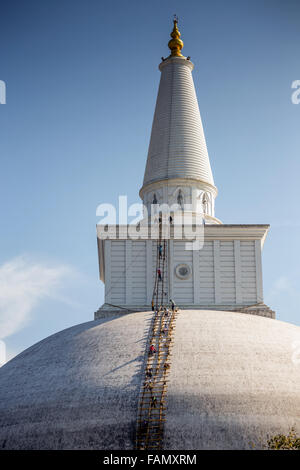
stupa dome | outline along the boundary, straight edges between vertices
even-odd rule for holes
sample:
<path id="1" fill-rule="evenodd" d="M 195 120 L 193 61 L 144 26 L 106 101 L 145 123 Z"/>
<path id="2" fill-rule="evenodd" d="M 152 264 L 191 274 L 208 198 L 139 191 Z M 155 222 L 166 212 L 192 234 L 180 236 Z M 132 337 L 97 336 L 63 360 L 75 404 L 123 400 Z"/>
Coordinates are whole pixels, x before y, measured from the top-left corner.
<path id="1" fill-rule="evenodd" d="M 167 393 L 167 407 L 163 449 L 248 449 L 254 443 L 259 449 L 271 434 L 288 431 L 290 427 L 300 428 L 300 367 L 292 362 L 292 343 L 300 337 L 300 328 L 294 325 L 263 317 L 233 312 L 202 310 L 185 310 L 180 312 L 176 320 Z M 114 315 L 72 327 L 51 336 L 24 351 L 0 369 L 0 449 L 133 449 L 138 406 L 138 398 L 143 376 L 145 350 L 152 312 L 138 312 L 124 315 Z"/>

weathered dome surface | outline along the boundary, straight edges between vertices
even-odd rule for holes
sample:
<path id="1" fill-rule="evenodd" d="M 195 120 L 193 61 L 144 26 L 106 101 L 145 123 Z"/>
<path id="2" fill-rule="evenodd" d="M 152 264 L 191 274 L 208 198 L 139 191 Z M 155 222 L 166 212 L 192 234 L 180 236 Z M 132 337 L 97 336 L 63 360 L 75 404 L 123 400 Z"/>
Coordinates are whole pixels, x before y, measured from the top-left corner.
<path id="1" fill-rule="evenodd" d="M 300 328 L 294 325 L 276 320 L 248 314 L 212 311 L 182 311 L 176 321 L 176 334 L 173 349 L 168 398 L 169 407 L 166 428 L 166 449 L 248 449 L 254 442 L 257 447 L 266 443 L 268 435 L 273 435 L 279 432 L 287 432 L 294 424 L 300 433 L 300 366 L 295 365 L 292 360 L 292 342 L 300 339 Z"/>
<path id="2" fill-rule="evenodd" d="M 20 354 L 0 369 L 0 448 L 43 449 L 123 449 L 132 448 L 137 412 L 137 404 L 145 346 L 151 314 L 141 314 L 107 318 L 78 325 L 55 334 L 36 344 Z"/>
<path id="3" fill-rule="evenodd" d="M 267 435 L 287 431 L 292 426 L 300 427 L 300 367 L 292 363 L 292 343 L 300 337 L 300 328 L 291 324 L 256 316 L 231 312 L 209 311 L 181 311 L 176 320 L 167 398 L 168 407 L 165 429 L 165 449 L 235 449 L 250 448 L 253 441 L 258 446 L 266 442 Z M 47 449 L 78 449 L 82 448 L 101 449 L 132 449 L 137 414 L 139 389 L 141 384 L 145 348 L 151 316 L 149 312 L 110 317 L 78 325 L 47 338 L 23 352 L 0 369 L 0 448 Z"/>

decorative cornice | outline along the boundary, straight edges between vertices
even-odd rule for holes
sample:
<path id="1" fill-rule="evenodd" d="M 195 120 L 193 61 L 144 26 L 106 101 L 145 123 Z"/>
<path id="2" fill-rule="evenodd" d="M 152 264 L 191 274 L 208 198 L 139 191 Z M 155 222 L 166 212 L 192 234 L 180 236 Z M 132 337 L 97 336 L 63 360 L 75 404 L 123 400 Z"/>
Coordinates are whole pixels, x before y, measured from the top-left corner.
<path id="1" fill-rule="evenodd" d="M 139 192 L 141 199 L 143 199 L 143 196 L 146 191 L 150 191 L 159 187 L 164 186 L 170 187 L 171 186 L 189 186 L 189 187 L 193 184 L 199 188 L 199 189 L 203 189 L 211 191 L 216 198 L 218 192 L 217 188 L 209 183 L 199 179 L 187 178 L 166 178 L 156 181 L 150 182 L 145 185 L 143 185 Z"/>
<path id="2" fill-rule="evenodd" d="M 204 240 L 235 240 L 233 239 L 241 240 L 260 240 L 262 245 L 264 242 L 270 227 L 268 224 L 249 224 L 245 225 L 229 224 L 214 224 L 212 225 L 204 225 Z M 107 226 L 97 225 L 97 235 L 101 240 L 101 233 L 104 233 L 104 227 L 106 227 L 105 233 L 107 234 L 109 239 L 113 239 L 115 235 L 116 239 L 128 239 L 128 231 L 132 230 L 133 226 L 129 224 L 130 225 L 109 225 Z M 145 222 L 140 224 L 139 234 L 142 239 L 147 239 L 147 235 L 153 226 Z M 172 233 L 175 227 L 171 225 L 170 228 L 170 237 L 172 240 Z M 157 228 L 157 235 L 159 232 Z"/>
<path id="3" fill-rule="evenodd" d="M 171 56 L 166 59 L 165 59 L 160 63 L 158 67 L 161 72 L 163 68 L 169 64 L 175 63 L 180 65 L 189 67 L 191 71 L 194 69 L 194 64 L 188 59 L 182 56 L 183 57 L 173 57 Z"/>

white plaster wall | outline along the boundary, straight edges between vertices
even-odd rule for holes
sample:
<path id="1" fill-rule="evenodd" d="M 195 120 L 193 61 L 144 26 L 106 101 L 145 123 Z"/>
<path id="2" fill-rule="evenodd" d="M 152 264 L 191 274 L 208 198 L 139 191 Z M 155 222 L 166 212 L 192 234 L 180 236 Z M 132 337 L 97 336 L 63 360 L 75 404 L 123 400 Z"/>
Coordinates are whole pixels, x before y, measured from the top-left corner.
<path id="1" fill-rule="evenodd" d="M 260 283 L 261 275 L 261 265 L 256 262 L 262 254 L 256 252 L 257 248 L 255 240 L 245 241 L 227 240 L 205 241 L 203 248 L 196 253 L 191 250 L 186 250 L 186 242 L 181 240 L 173 240 L 170 245 L 170 257 L 167 261 L 169 268 L 165 271 L 164 282 L 165 299 L 172 297 L 180 305 L 207 305 L 214 304 L 223 305 L 246 304 L 254 304 L 260 301 L 261 289 Z M 113 240 L 108 242 L 110 247 L 106 252 L 106 271 L 110 274 L 106 277 L 105 292 L 105 302 L 117 305 L 133 305 L 140 306 L 149 305 L 151 301 L 156 271 L 157 241 L 153 240 Z M 175 273 L 176 266 L 183 263 L 190 265 L 192 276 L 186 280 L 179 279 Z M 169 275 L 172 285 L 169 290 Z M 147 247 L 150 243 L 149 253 L 147 256 Z"/>
<path id="2" fill-rule="evenodd" d="M 213 241 L 205 241 L 203 248 L 199 252 L 199 263 L 197 267 L 199 271 L 199 295 L 200 303 L 206 305 L 214 303 L 214 270 L 213 247 Z"/>
<path id="3" fill-rule="evenodd" d="M 132 241 L 132 253 L 131 266 L 128 266 L 128 269 L 126 275 L 132 277 L 132 297 L 129 303 L 135 305 L 147 305 L 147 285 L 146 287 L 147 279 L 146 254 L 146 243 L 145 239 L 140 241 Z"/>
<path id="4" fill-rule="evenodd" d="M 190 266 L 192 273 L 193 271 L 193 251 L 185 249 L 186 241 L 174 240 L 173 245 L 173 262 L 174 266 L 173 283 L 173 297 L 176 303 L 181 304 L 191 304 L 194 302 L 193 275 L 188 279 L 183 280 L 178 278 L 175 273 L 176 265 L 184 263 Z"/>
<path id="5" fill-rule="evenodd" d="M 242 303 L 255 303 L 257 300 L 257 292 L 256 273 L 255 250 L 255 241 L 240 241 L 241 265 L 241 275 L 242 297 Z"/>
<path id="6" fill-rule="evenodd" d="M 155 198 L 156 198 L 158 205 L 167 204 L 173 211 L 178 204 L 177 196 L 180 190 L 183 198 L 183 203 L 185 206 L 185 210 L 191 210 L 196 213 L 203 214 L 203 208 L 202 199 L 205 192 L 207 199 L 207 206 L 205 214 L 214 217 L 214 199 L 217 192 L 210 190 L 208 186 L 200 182 L 198 183 L 185 182 L 174 184 L 171 179 L 170 181 L 161 183 L 147 189 L 143 193 L 143 205 L 147 208 L 148 216 L 152 214 L 151 209 L 156 213 L 160 210 L 155 207 L 151 207 Z M 190 208 L 186 206 L 190 204 Z"/>
<path id="7" fill-rule="evenodd" d="M 108 258 L 107 262 L 110 262 L 110 281 L 105 284 L 106 301 L 115 304 L 122 304 L 126 302 L 126 291 L 125 274 L 126 270 L 125 247 L 125 240 L 113 240 L 109 242 L 111 247 L 110 252 L 110 261 Z"/>
<path id="8" fill-rule="evenodd" d="M 235 290 L 235 269 L 234 250 L 234 246 L 233 241 L 220 241 L 220 282 L 221 300 L 221 304 L 231 304 L 235 303 L 236 299 Z"/>

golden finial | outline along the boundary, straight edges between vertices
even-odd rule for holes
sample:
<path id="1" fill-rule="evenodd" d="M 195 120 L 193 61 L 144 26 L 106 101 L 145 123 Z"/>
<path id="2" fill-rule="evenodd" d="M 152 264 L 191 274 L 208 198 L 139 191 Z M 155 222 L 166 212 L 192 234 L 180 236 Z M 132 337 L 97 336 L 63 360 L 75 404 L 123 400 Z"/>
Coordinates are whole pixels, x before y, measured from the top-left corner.
<path id="1" fill-rule="evenodd" d="M 181 35 L 177 27 L 178 20 L 178 16 L 174 15 L 174 21 L 173 19 L 174 25 L 173 30 L 170 35 L 173 38 L 169 41 L 168 46 L 171 51 L 171 56 L 182 56 L 181 51 L 183 47 L 184 43 L 183 42 L 180 38 Z"/>

